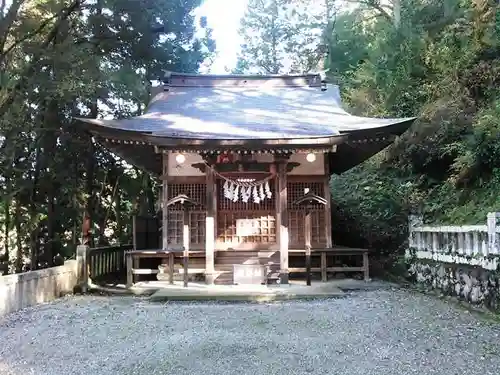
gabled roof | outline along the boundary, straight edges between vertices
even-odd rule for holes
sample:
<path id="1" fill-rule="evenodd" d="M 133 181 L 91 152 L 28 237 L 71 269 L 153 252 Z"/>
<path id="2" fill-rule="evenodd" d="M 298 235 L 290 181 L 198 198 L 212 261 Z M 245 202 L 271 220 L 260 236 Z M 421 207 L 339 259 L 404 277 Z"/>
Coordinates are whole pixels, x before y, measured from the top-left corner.
<path id="1" fill-rule="evenodd" d="M 315 74 L 295 76 L 190 75 L 173 73 L 168 76 L 164 85 L 152 99 L 144 115 L 120 120 L 114 120 L 79 118 L 97 139 L 127 160 L 146 169 L 162 173 L 158 168 L 159 160 L 152 146 L 173 150 L 195 149 L 201 151 L 220 149 L 260 149 L 282 147 L 294 148 L 321 147 L 331 150 L 335 144 L 336 152 L 329 153 L 331 172 L 340 173 L 360 163 L 389 145 L 395 136 L 402 135 L 416 118 L 396 118 L 386 119 L 352 116 L 342 108 L 338 86 L 327 85 Z M 139 151 L 141 160 L 137 160 Z"/>

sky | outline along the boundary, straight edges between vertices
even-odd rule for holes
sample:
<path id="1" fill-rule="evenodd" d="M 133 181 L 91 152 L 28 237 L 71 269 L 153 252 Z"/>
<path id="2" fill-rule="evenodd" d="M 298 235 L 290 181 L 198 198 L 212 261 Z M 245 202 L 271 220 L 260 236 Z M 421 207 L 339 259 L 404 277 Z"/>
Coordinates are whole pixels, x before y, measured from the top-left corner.
<path id="1" fill-rule="evenodd" d="M 226 67 L 230 70 L 235 67 L 242 40 L 238 33 L 241 19 L 244 15 L 247 5 L 248 0 L 204 0 L 201 6 L 195 11 L 196 17 L 206 16 L 208 25 L 213 31 L 213 37 L 216 42 L 217 57 L 212 65 L 206 70 L 201 68 L 200 73 L 222 74 L 227 73 Z M 344 11 L 355 6 L 352 2 L 349 4 L 341 0 L 335 3 Z M 382 0 L 383 4 L 389 0 Z M 321 2 L 321 7 L 323 6 L 323 2 Z"/>
<path id="2" fill-rule="evenodd" d="M 217 56 L 211 67 L 209 72 L 215 74 L 220 74 L 227 73 L 225 70 L 226 65 L 230 70 L 235 66 L 237 59 L 237 55 L 240 49 L 241 39 L 238 32 L 240 21 L 245 12 L 247 4 L 247 0 L 205 0 L 196 12 L 196 16 L 206 16 L 208 25 L 213 31 L 213 37 L 216 42 Z"/>

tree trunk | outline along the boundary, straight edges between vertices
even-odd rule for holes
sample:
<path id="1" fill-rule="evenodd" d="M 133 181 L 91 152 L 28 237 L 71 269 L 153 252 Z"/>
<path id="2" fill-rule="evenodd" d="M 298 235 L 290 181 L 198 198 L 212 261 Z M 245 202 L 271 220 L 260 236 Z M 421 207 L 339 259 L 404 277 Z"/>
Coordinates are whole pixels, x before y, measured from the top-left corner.
<path id="1" fill-rule="evenodd" d="M 9 238 L 11 222 L 10 211 L 11 200 L 10 197 L 5 200 L 4 205 L 5 214 L 4 233 L 5 243 L 4 247 L 6 268 L 4 274 L 9 274 L 10 264 L 10 238 Z M 7 194 L 10 194 L 9 185 L 10 187 L 10 178 L 7 181 Z"/>
<path id="2" fill-rule="evenodd" d="M 54 190 L 50 190 L 48 193 L 47 212 L 47 233 L 48 241 L 45 246 L 44 253 L 46 262 L 48 267 L 52 267 L 54 264 L 55 232 L 55 201 Z"/>
<path id="3" fill-rule="evenodd" d="M 10 5 L 6 13 L 5 11 L 5 7 L 0 7 L 0 69 L 4 70 L 3 69 L 3 62 L 6 56 L 5 46 L 7 42 L 10 30 L 17 18 L 18 13 L 21 7 L 25 0 L 14 0 Z"/>
<path id="4" fill-rule="evenodd" d="M 91 135 L 90 137 L 89 135 L 86 171 L 86 193 L 87 199 L 84 217 L 82 236 L 82 243 L 90 246 L 94 246 L 93 235 L 93 230 L 92 216 L 94 213 L 94 185 L 95 163 L 95 151 Z M 91 106 L 91 118 L 97 118 L 98 114 L 98 105 L 96 99 Z"/>
<path id="5" fill-rule="evenodd" d="M 24 259 L 23 244 L 23 237 L 21 224 L 22 220 L 22 208 L 21 201 L 19 196 L 16 196 L 15 203 L 14 224 L 16 232 L 16 253 L 15 272 L 19 273 L 23 272 Z"/>
<path id="6" fill-rule="evenodd" d="M 57 176 L 54 176 L 54 168 L 51 168 L 55 163 L 54 159 L 56 154 L 56 146 L 58 134 L 57 128 L 59 123 L 58 109 L 58 105 L 57 101 L 53 99 L 49 99 L 44 110 L 43 126 L 41 140 L 42 138 L 43 153 L 41 157 L 40 170 L 43 171 L 43 195 L 46 199 L 47 205 L 47 234 L 48 240 L 44 247 L 44 259 L 48 267 L 53 267 L 55 240 L 55 193 L 57 190 Z"/>
<path id="7" fill-rule="evenodd" d="M 61 26 L 68 20 L 72 13 L 73 13 L 80 9 L 81 0 L 75 0 L 67 7 L 62 9 L 58 15 L 57 20 L 52 27 L 34 55 L 28 64 L 19 75 L 17 82 L 14 85 L 8 92 L 4 100 L 0 104 L 0 118 L 3 117 L 13 103 L 14 103 L 18 93 L 22 92 L 29 78 L 32 76 L 50 45 L 54 40 L 56 38 Z"/>
<path id="8" fill-rule="evenodd" d="M 38 197 L 40 170 L 40 165 L 41 153 L 40 146 L 38 143 L 36 146 L 35 162 L 31 184 L 31 192 L 29 202 L 29 217 L 30 239 L 30 266 L 31 270 L 36 270 L 38 267 L 39 245 L 39 240 L 38 236 L 39 232 L 39 226 L 37 218 L 37 209 L 36 204 Z"/>
<path id="9" fill-rule="evenodd" d="M 394 27 L 397 29 L 399 29 L 401 22 L 401 0 L 393 0 L 393 19 Z"/>
<path id="10" fill-rule="evenodd" d="M 114 210 L 116 226 L 116 237 L 120 243 L 122 242 L 122 238 L 123 232 L 121 216 L 121 195 L 118 187 L 117 186 L 117 190 L 114 197 Z"/>

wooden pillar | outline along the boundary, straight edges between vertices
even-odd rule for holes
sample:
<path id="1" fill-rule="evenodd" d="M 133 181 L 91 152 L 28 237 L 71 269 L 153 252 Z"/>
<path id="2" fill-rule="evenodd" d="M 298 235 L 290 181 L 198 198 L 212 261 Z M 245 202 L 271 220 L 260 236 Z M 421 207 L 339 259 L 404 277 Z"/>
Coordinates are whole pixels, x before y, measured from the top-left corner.
<path id="1" fill-rule="evenodd" d="M 205 279 L 207 284 L 214 284 L 215 276 L 215 253 L 216 231 L 216 218 L 217 198 L 215 182 L 215 176 L 213 170 L 210 168 L 206 168 L 206 216 L 205 247 L 206 254 L 205 255 Z"/>
<path id="2" fill-rule="evenodd" d="M 305 244 L 306 278 L 306 282 L 309 287 L 311 284 L 311 243 L 312 231 L 311 212 L 309 208 L 308 208 L 305 215 L 304 222 L 304 230 Z"/>
<path id="3" fill-rule="evenodd" d="M 326 282 L 327 280 L 327 253 L 326 251 L 322 251 L 321 254 L 321 276 L 322 282 Z"/>
<path id="4" fill-rule="evenodd" d="M 76 254 L 77 266 L 77 281 L 78 285 L 80 285 L 82 293 L 86 293 L 88 289 L 89 283 L 89 270 L 90 250 L 89 246 L 83 244 L 77 246 Z"/>
<path id="5" fill-rule="evenodd" d="M 332 223 L 331 219 L 332 219 L 331 199 L 330 178 L 330 172 L 328 154 L 324 154 L 324 198 L 326 199 L 326 203 L 324 207 L 325 213 L 325 230 L 326 248 L 332 248 L 333 244 L 332 237 Z"/>
<path id="6" fill-rule="evenodd" d="M 333 248 L 332 231 L 332 215 L 331 200 L 330 177 L 331 177 L 329 165 L 329 158 L 327 153 L 323 154 L 324 164 L 324 198 L 326 199 L 326 203 L 324 208 L 325 220 L 325 230 L 326 248 Z M 322 282 L 328 281 L 327 271 L 328 263 L 328 252 L 321 252 L 321 276 Z"/>
<path id="7" fill-rule="evenodd" d="M 288 265 L 289 261 L 288 256 L 289 241 L 288 230 L 287 194 L 287 158 L 276 158 L 275 156 L 277 173 L 276 190 L 276 216 L 277 238 L 277 242 L 280 253 L 280 274 L 281 284 L 288 284 L 289 280 L 289 276 Z"/>
<path id="8" fill-rule="evenodd" d="M 367 251 L 366 251 L 364 252 L 363 253 L 363 267 L 364 277 L 364 281 L 370 281 L 369 272 L 369 256 Z"/>
<path id="9" fill-rule="evenodd" d="M 168 208 L 166 204 L 168 201 L 168 163 L 169 153 L 163 153 L 163 164 L 162 187 L 162 248 L 164 251 L 168 250 L 169 245 L 168 240 Z"/>
<path id="10" fill-rule="evenodd" d="M 170 284 L 174 284 L 174 270 L 175 256 L 173 252 L 170 252 L 168 255 L 169 273 L 169 282 Z"/>
<path id="11" fill-rule="evenodd" d="M 126 253 L 125 258 L 126 256 L 126 261 L 127 279 L 126 284 L 127 288 L 128 288 L 132 287 L 134 283 L 133 274 L 133 258 L 132 253 Z"/>
<path id="12" fill-rule="evenodd" d="M 183 208 L 183 267 L 184 273 L 183 277 L 184 283 L 184 287 L 188 287 L 188 276 L 189 278 L 188 271 L 189 254 L 190 240 L 190 233 L 189 224 L 190 218 L 188 205 L 186 203 Z"/>
<path id="13" fill-rule="evenodd" d="M 133 250 L 137 250 L 137 217 L 135 214 L 132 218 L 132 229 L 133 239 L 132 237 L 133 245 Z"/>

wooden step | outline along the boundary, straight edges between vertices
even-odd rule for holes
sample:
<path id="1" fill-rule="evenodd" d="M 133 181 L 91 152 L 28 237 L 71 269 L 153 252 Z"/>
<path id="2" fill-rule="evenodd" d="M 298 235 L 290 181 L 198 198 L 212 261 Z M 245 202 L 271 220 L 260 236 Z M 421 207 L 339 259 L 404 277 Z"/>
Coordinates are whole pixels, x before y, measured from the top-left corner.
<path id="1" fill-rule="evenodd" d="M 229 251 L 219 251 L 216 253 L 218 258 L 219 257 L 253 257 L 266 258 L 270 258 L 274 256 L 279 256 L 279 252 L 275 251 L 261 251 L 255 250 L 235 251 L 231 251 L 227 250 Z"/>
<path id="2" fill-rule="evenodd" d="M 279 255 L 267 256 L 260 256 L 256 253 L 248 254 L 244 255 L 238 254 L 231 254 L 217 255 L 215 259 L 215 264 L 258 264 L 265 265 L 269 263 L 279 263 Z"/>

